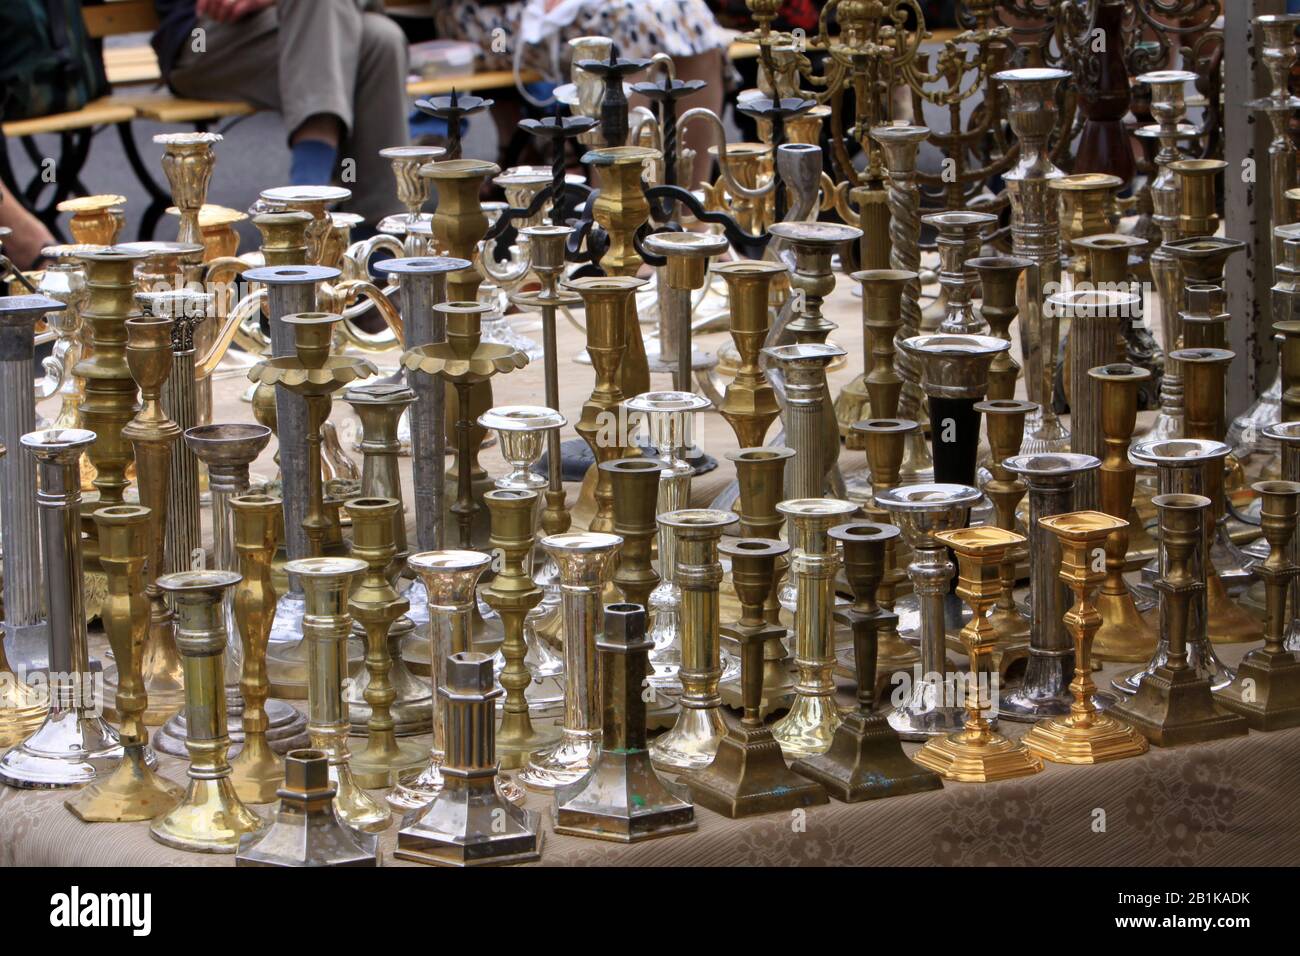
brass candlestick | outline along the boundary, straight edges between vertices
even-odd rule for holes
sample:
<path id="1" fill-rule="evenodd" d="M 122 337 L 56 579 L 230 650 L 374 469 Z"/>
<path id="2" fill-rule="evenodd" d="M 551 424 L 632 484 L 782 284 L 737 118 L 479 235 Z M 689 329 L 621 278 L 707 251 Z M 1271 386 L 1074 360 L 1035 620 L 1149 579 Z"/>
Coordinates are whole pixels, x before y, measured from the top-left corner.
<path id="1" fill-rule="evenodd" d="M 69 229 L 76 243 L 110 246 L 115 244 L 124 222 L 124 217 L 118 214 L 127 201 L 125 196 L 114 194 L 91 195 L 61 201 L 56 208 L 60 212 L 73 214 L 69 224 Z"/>
<path id="2" fill-rule="evenodd" d="M 841 432 L 850 447 L 858 447 L 850 427 L 857 421 L 869 417 L 881 418 L 896 415 L 904 381 L 895 369 L 894 354 L 894 338 L 902 324 L 902 297 L 905 287 L 915 278 L 914 274 L 903 270 L 879 269 L 855 272 L 849 277 L 860 283 L 862 296 L 863 350 L 864 373 L 845 386 L 836 400 L 836 410 Z"/>
<path id="3" fill-rule="evenodd" d="M 488 555 L 473 551 L 433 551 L 412 555 L 407 563 L 422 578 L 429 601 L 429 645 L 431 665 L 431 679 L 437 707 L 437 696 L 445 686 L 444 666 L 448 655 L 469 651 L 472 638 L 472 625 L 478 580 L 493 560 Z M 387 799 L 390 806 L 398 812 L 407 812 L 426 806 L 442 788 L 445 782 L 442 773 L 448 746 L 448 732 L 440 707 L 433 712 L 432 745 L 419 771 L 403 774 Z"/>
<path id="4" fill-rule="evenodd" d="M 450 653 L 444 663 L 444 681 L 438 688 L 441 722 L 446 726 L 447 755 L 442 770 L 444 785 L 428 806 L 409 815 L 399 832 L 395 857 L 419 862 L 455 866 L 496 865 L 537 860 L 543 841 L 538 813 L 519 809 L 500 796 L 496 784 L 494 700 L 504 692 L 494 686 L 490 656 L 473 652 Z"/>
<path id="5" fill-rule="evenodd" d="M 599 648 L 603 707 L 603 744 L 591 774 L 555 792 L 555 828 L 558 833 L 628 843 L 695 830 L 694 807 L 677 789 L 660 778 L 647 749 L 645 702 L 642 696 L 652 641 L 646 638 L 644 605 L 624 603 L 607 606 Z"/>
<path id="6" fill-rule="evenodd" d="M 853 522 L 832 528 L 828 534 L 843 545 L 846 575 L 855 597 L 853 609 L 835 614 L 837 619 L 851 626 L 854 640 L 854 667 L 857 686 L 857 707 L 846 714 L 826 753 L 798 759 L 791 769 L 820 783 L 833 797 L 846 803 L 942 788 L 939 775 L 908 760 L 901 747 L 899 738 L 882 715 L 873 714 L 877 693 L 877 650 L 880 627 L 896 616 L 878 604 L 876 595 L 886 571 L 886 545 L 901 534 L 897 527 L 869 522 Z"/>
<path id="7" fill-rule="evenodd" d="M 941 774 L 947 780 L 984 783 L 1024 776 L 1041 771 L 1044 765 L 1020 742 L 1014 742 L 993 730 L 985 714 L 990 712 L 995 688 L 982 686 L 993 679 L 989 656 L 995 641 L 994 629 L 986 616 L 1001 590 L 1000 570 L 1007 548 L 1024 543 L 1024 536 L 998 528 L 978 527 L 935 532 L 934 540 L 953 549 L 961 566 L 957 592 L 972 609 L 972 617 L 960 632 L 969 657 L 969 678 L 962 696 L 967 714 L 963 728 L 955 733 L 931 737 L 916 755 L 916 762 Z"/>
<path id="8" fill-rule="evenodd" d="M 1131 589 L 1123 577 L 1129 544 L 1133 496 L 1137 470 L 1129 460 L 1128 453 L 1137 413 L 1137 391 L 1140 383 L 1152 378 L 1149 371 L 1124 362 L 1090 368 L 1088 375 L 1101 385 L 1100 418 L 1105 448 L 1104 457 L 1098 472 L 1098 497 L 1101 510 L 1115 518 L 1128 520 L 1126 525 L 1117 527 L 1106 540 L 1106 575 L 1097 598 L 1101 622 L 1094 641 L 1094 656 L 1101 660 L 1148 661 L 1155 647 L 1156 633 L 1140 614 Z"/>
<path id="9" fill-rule="evenodd" d="M 624 458 L 602 463 L 598 467 L 607 472 L 614 498 L 613 533 L 623 538 L 612 580 L 626 604 L 648 605 L 650 594 L 660 581 L 660 576 L 651 563 L 652 544 L 657 531 L 656 515 L 661 467 L 659 460 L 643 458 Z"/>
<path id="10" fill-rule="evenodd" d="M 974 311 L 971 301 L 979 275 L 967 262 L 979 256 L 982 243 L 982 230 L 996 223 L 998 218 L 990 214 L 965 211 L 946 211 L 922 216 L 922 223 L 933 226 L 938 234 L 936 238 L 940 257 L 939 280 L 945 305 L 945 316 L 938 328 L 940 333 L 978 334 L 984 331 L 984 324 Z"/>
<path id="11" fill-rule="evenodd" d="M 765 261 L 740 260 L 716 265 L 713 272 L 722 276 L 727 286 L 730 317 L 729 332 L 740 359 L 734 379 L 728 383 L 719 412 L 730 426 L 741 448 L 761 446 L 773 420 L 777 418 L 780 411 L 775 391 L 762 370 L 758 356 L 770 330 L 769 304 L 772 282 L 789 272 L 785 264 Z"/>
<path id="12" fill-rule="evenodd" d="M 1248 724 L 1244 718 L 1218 707 L 1213 700 L 1210 677 L 1188 664 L 1188 646 L 1197 641 L 1208 643 L 1205 632 L 1205 564 L 1206 524 L 1211 501 L 1200 494 L 1159 494 L 1152 499 L 1159 513 L 1161 578 L 1155 583 L 1160 596 L 1160 637 L 1168 650 L 1162 662 L 1140 677 L 1137 692 L 1114 705 L 1114 713 L 1133 725 L 1156 746 L 1173 746 L 1247 734 Z"/>
<path id="13" fill-rule="evenodd" d="M 1075 603 L 1066 613 L 1064 619 L 1074 641 L 1075 657 L 1074 675 L 1069 687 L 1074 699 L 1068 716 L 1048 718 L 1035 725 L 1023 739 L 1023 743 L 1036 755 L 1055 763 L 1090 764 L 1140 755 L 1148 750 L 1147 740 L 1131 727 L 1099 709 L 1092 700 L 1096 688 L 1092 679 L 1091 645 L 1102 621 L 1093 596 L 1106 573 L 1097 560 L 1104 543 L 1127 523 L 1125 519 L 1094 511 L 1080 511 L 1043 518 L 1040 523 L 1060 540 L 1062 558 L 1059 575 L 1073 591 Z"/>
<path id="14" fill-rule="evenodd" d="M 151 517 L 147 508 L 127 505 L 106 507 L 95 512 L 101 563 L 108 578 L 108 594 L 100 614 L 122 677 L 119 683 L 116 708 L 121 720 L 122 759 L 107 779 L 93 781 L 64 803 L 77 818 L 87 822 L 121 822 L 151 820 L 176 804 L 183 794 L 180 787 L 157 775 L 151 768 L 147 729 L 141 717 L 147 703 L 141 672 L 141 659 L 149 624 L 150 603 L 145 591 L 146 536 Z"/>
<path id="15" fill-rule="evenodd" d="M 1010 343 L 1010 326 L 1020 313 L 1016 300 L 1017 288 L 1026 269 L 1033 264 L 1031 260 L 1016 256 L 990 256 L 968 259 L 965 264 L 977 274 L 982 292 L 979 315 L 989 327 L 989 335 Z M 1016 381 L 1022 369 L 1008 349 L 995 355 L 989 367 L 987 393 L 988 400 L 1014 400 Z"/>
<path id="16" fill-rule="evenodd" d="M 778 364 L 783 373 L 786 408 L 785 426 L 787 445 L 796 451 L 792 467 L 786 470 L 786 498 L 818 498 L 827 490 L 831 471 L 838 456 L 838 432 L 833 436 L 827 434 L 824 413 L 827 409 L 826 369 L 830 362 L 848 353 L 834 345 L 807 343 L 764 348 L 762 352 L 768 359 Z"/>
<path id="17" fill-rule="evenodd" d="M 1115 202 L 1115 192 L 1125 184 L 1119 176 L 1095 172 L 1081 172 L 1054 179 L 1049 185 L 1058 204 L 1065 270 L 1076 287 L 1087 278 L 1087 258 L 1076 253 L 1074 243 L 1084 237 L 1113 232 L 1118 224 L 1118 212 Z"/>
<path id="18" fill-rule="evenodd" d="M 1033 411 L 1033 403 L 1011 399 L 993 399 L 975 404 L 975 410 L 985 414 L 990 451 L 989 478 L 981 488 L 994 505 L 996 527 L 1015 532 L 1017 523 L 1016 509 L 1028 490 L 1028 485 L 1004 465 L 1005 460 L 1014 456 L 1021 445 L 1026 417 Z M 1024 546 L 1012 545 L 1007 547 L 1006 558 L 1000 568 L 1001 590 L 989 616 L 995 638 L 992 654 L 993 665 L 1004 680 L 1012 665 L 1027 659 L 1030 623 L 1017 606 L 1014 595 L 1019 560 L 1027 555 Z"/>
<path id="19" fill-rule="evenodd" d="M 771 731 L 785 755 L 796 758 L 826 752 L 842 718 L 834 701 L 835 687 L 832 676 L 834 664 L 834 580 L 841 561 L 827 532 L 857 510 L 854 503 L 822 498 L 803 498 L 783 501 L 776 508 L 791 521 L 794 542 L 789 571 L 796 587 L 795 634 L 795 660 L 798 671 L 791 710 L 774 725 Z"/>
<path id="20" fill-rule="evenodd" d="M 605 425 L 615 416 L 625 395 L 618 372 L 626 360 L 628 327 L 623 318 L 635 293 L 646 281 L 629 276 L 586 278 L 565 282 L 563 286 L 579 293 L 583 300 L 587 330 L 587 349 L 596 378 L 592 393 L 584 404 L 575 430 L 591 449 L 597 464 L 618 458 L 629 452 L 619 440 L 610 441 L 602 437 Z M 596 512 L 589 525 L 589 531 L 608 532 L 613 528 L 613 498 L 608 476 L 596 467 L 594 471 Z"/>
<path id="21" fill-rule="evenodd" d="M 45 601 L 49 617 L 49 708 L 39 729 L 0 757 L 0 783 L 21 789 L 51 789 L 85 784 L 110 773 L 124 753 L 117 734 L 99 714 L 89 661 L 83 591 L 84 586 L 80 530 L 80 457 L 95 438 L 89 430 L 55 429 L 22 435 L 23 450 L 37 458 L 38 489 L 36 493 L 43 560 Z"/>
<path id="22" fill-rule="evenodd" d="M 398 460 L 401 453 L 401 443 L 398 432 L 400 418 L 415 401 L 415 392 L 400 382 L 381 382 L 354 386 L 348 389 L 343 397 L 360 419 L 362 430 L 360 449 L 363 454 L 361 494 L 367 497 L 389 497 L 403 501 Z M 404 503 L 394 519 L 394 537 L 397 548 L 396 563 L 401 567 L 409 553 L 406 531 L 406 509 Z"/>
<path id="23" fill-rule="evenodd" d="M 528 755 L 553 741 L 556 735 L 552 728 L 540 728 L 533 725 L 526 691 L 534 680 L 527 665 L 528 647 L 524 632 L 525 618 L 543 600 L 543 593 L 530 574 L 535 537 L 535 517 L 540 496 L 538 490 L 516 489 L 497 489 L 484 496 L 491 517 L 492 533 L 489 543 L 493 554 L 500 555 L 500 568 L 490 584 L 483 589 L 483 600 L 501 616 L 504 634 L 501 652 L 504 664 L 498 676 L 505 693 L 497 735 L 497 753 L 504 768 L 518 768 L 526 765 Z M 446 653 L 432 646 L 430 654 Z"/>
<path id="24" fill-rule="evenodd" d="M 772 640 L 780 641 L 786 632 L 783 626 L 765 621 L 763 608 L 774 589 L 777 561 L 789 552 L 789 546 L 777 539 L 750 537 L 720 544 L 719 551 L 731 560 L 731 576 L 741 607 L 741 619 L 723 626 L 723 634 L 739 644 L 742 664 L 739 685 L 743 715 L 740 721 L 726 719 L 726 733 L 721 740 L 712 764 L 687 776 L 695 802 L 733 819 L 756 814 L 784 810 L 827 802 L 823 789 L 802 779 L 787 768 L 781 749 L 763 721 L 762 700 L 766 648 Z"/>
<path id="25" fill-rule="evenodd" d="M 235 853 L 242 835 L 264 831 L 268 823 L 241 802 L 230 780 L 223 686 L 223 658 L 226 641 L 221 603 L 224 590 L 238 583 L 241 575 L 226 571 L 212 570 L 184 572 L 162 576 L 157 585 L 175 600 L 177 620 L 176 641 L 184 662 L 188 735 L 187 744 L 190 754 L 189 785 L 179 804 L 153 822 L 150 831 L 155 840 L 175 848 L 194 852 Z"/>
<path id="26" fill-rule="evenodd" d="M 286 563 L 286 572 L 295 575 L 303 587 L 305 603 L 303 622 L 304 639 L 308 646 L 308 667 L 312 678 L 308 684 L 308 730 L 312 748 L 325 754 L 328 762 L 328 776 L 335 789 L 333 805 L 338 817 L 355 829 L 374 834 L 387 829 L 390 819 L 388 810 L 364 791 L 351 771 L 348 735 L 350 729 L 343 685 L 347 670 L 346 646 L 352 630 L 352 621 L 348 611 L 349 590 L 355 576 L 366 571 L 366 562 L 352 558 L 333 557 L 302 559 Z"/>
<path id="27" fill-rule="evenodd" d="M 278 793 L 281 802 L 268 829 L 260 835 L 246 835 L 241 839 L 235 866 L 296 867 L 379 866 L 375 836 L 357 832 L 345 825 L 333 806 L 338 787 L 330 778 L 329 754 L 321 750 L 295 750 L 286 755 L 284 782 Z"/>
<path id="28" fill-rule="evenodd" d="M 366 646 L 365 665 L 369 679 L 364 698 L 370 707 L 367 744 L 364 751 L 352 757 L 351 766 L 360 785 L 368 789 L 392 785 L 402 772 L 420 767 L 424 762 L 424 754 L 414 741 L 397 741 L 392 707 L 398 696 L 390 675 L 393 665 L 394 642 L 390 641 L 390 628 L 409 608 L 409 601 L 395 591 L 388 572 L 396 553 L 392 518 L 400 509 L 400 502 L 390 498 L 356 498 L 343 505 L 353 524 L 352 556 L 366 562 L 367 570 L 354 588 L 348 607 L 356 622 L 364 629 Z"/>
<path id="29" fill-rule="evenodd" d="M 721 699 L 718 688 L 723 672 L 721 660 L 719 587 L 723 572 L 718 556 L 718 543 L 725 529 L 739 520 L 733 512 L 690 508 L 659 514 L 658 523 L 672 528 L 675 542 L 674 581 L 681 590 L 681 665 L 678 674 L 681 683 L 680 712 L 673 727 L 654 741 L 649 751 L 656 768 L 681 771 L 699 770 L 711 764 L 725 728 L 721 715 Z"/>
<path id="30" fill-rule="evenodd" d="M 1289 623 L 1287 615 L 1287 593 L 1300 570 L 1290 557 L 1291 543 L 1296 531 L 1298 506 L 1300 502 L 1300 484 L 1290 481 L 1262 481 L 1251 486 L 1261 498 L 1261 526 L 1270 548 L 1268 558 L 1254 568 L 1266 585 L 1267 621 L 1264 646 L 1249 651 L 1239 666 L 1234 681 L 1216 693 L 1216 702 L 1246 719 L 1254 730 L 1272 731 L 1300 725 L 1300 659 L 1283 647 Z"/>

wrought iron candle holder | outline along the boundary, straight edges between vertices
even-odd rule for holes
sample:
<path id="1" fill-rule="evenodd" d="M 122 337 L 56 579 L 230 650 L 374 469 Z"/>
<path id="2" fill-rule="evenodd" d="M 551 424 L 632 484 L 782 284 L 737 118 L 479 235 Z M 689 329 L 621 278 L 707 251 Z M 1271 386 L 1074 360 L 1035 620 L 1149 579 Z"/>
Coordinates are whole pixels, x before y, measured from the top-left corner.
<path id="1" fill-rule="evenodd" d="M 81 499 L 79 458 L 96 439 L 88 430 L 59 429 L 33 432 L 21 437 L 23 450 L 36 458 L 39 484 L 36 492 L 45 586 L 45 602 L 49 615 L 49 708 L 40 727 L 0 758 L 0 782 L 21 789 L 49 789 L 75 786 L 108 776 L 124 753 L 117 734 L 100 715 L 96 705 L 94 679 L 90 669 L 84 608 L 80 516 Z"/>

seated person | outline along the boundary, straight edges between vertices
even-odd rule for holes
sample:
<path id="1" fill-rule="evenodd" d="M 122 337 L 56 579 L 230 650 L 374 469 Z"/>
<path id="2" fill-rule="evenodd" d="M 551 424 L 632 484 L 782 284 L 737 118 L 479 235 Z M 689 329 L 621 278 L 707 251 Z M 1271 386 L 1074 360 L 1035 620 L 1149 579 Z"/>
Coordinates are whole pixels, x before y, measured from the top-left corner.
<path id="1" fill-rule="evenodd" d="M 10 193 L 4 185 L 0 183 L 0 228 L 11 230 L 10 234 L 0 239 L 0 244 L 3 248 L 3 255 L 7 256 L 18 270 L 25 271 L 41 267 L 41 250 L 46 246 L 55 244 L 56 240 L 47 226 Z M 4 267 L 0 266 L 0 282 L 8 279 L 3 274 Z"/>
<path id="2" fill-rule="evenodd" d="M 236 99 L 282 113 L 291 146 L 290 185 L 330 184 L 342 159 L 355 161 L 355 176 L 340 184 L 354 192 L 347 209 L 364 217 L 370 225 L 395 209 L 395 181 L 389 162 L 378 155 L 380 148 L 408 144 L 406 84 L 407 48 L 404 33 L 382 11 L 382 0 L 154 0 L 161 25 L 152 40 L 164 77 L 177 95 L 199 99 Z M 259 187 L 283 184 L 259 183 Z"/>

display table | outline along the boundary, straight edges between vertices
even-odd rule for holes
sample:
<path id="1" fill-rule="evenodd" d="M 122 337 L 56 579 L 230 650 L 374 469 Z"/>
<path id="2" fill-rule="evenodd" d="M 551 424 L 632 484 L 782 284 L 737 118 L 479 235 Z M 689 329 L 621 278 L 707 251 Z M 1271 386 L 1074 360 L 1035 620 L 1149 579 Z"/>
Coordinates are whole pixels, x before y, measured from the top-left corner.
<path id="1" fill-rule="evenodd" d="M 995 784 L 948 784 L 943 790 L 853 805 L 832 802 L 795 815 L 779 813 L 734 822 L 697 808 L 698 832 L 627 846 L 553 834 L 550 818 L 551 797 L 530 793 L 527 806 L 545 813 L 541 864 L 724 865 L 836 864 L 841 865 L 1294 865 L 1300 858 L 1300 826 L 1295 809 L 1300 800 L 1300 729 L 1179 748 L 1094 767 L 1048 766 L 1036 776 Z M 0 865 L 122 866 L 233 865 L 234 857 L 183 853 L 151 839 L 148 824 L 85 824 L 63 808 L 66 791 L 22 791 L 0 786 Z M 592 368 L 569 361 L 584 347 L 584 334 L 562 320 L 558 335 L 566 439 L 593 382 Z M 833 394 L 862 367 L 860 305 L 840 276 L 841 290 L 828 300 L 827 315 L 841 326 L 831 339 L 849 351 L 849 363 L 829 376 Z M 734 435 L 719 415 L 703 414 L 698 444 L 719 461 L 718 469 L 695 480 L 692 504 L 703 507 L 735 474 L 724 454 L 736 447 Z M 216 381 L 214 421 L 252 421 L 244 374 L 232 371 Z M 542 393 L 541 364 L 493 380 L 497 404 L 537 403 Z M 385 865 L 411 865 L 392 858 L 398 826 L 394 824 L 379 839 Z M 186 762 L 160 755 L 161 773 L 183 782 Z M 349 407 L 337 401 L 333 416 L 350 451 Z M 481 456 L 491 475 L 504 473 L 504 463 L 494 447 Z M 252 471 L 265 477 L 274 474 L 273 443 Z M 1226 663 L 1234 664 L 1247 649 L 1245 644 L 1217 648 Z M 728 339 L 724 332 L 698 337 L 699 347 L 712 351 Z M 863 454 L 846 450 L 840 457 L 845 470 L 859 468 Z M 1019 737 L 1029 726 L 1002 721 L 1002 732 Z M 1119 665 L 1094 675 L 1103 690 Z M 525 316 L 518 327 L 532 336 L 540 334 Z M 409 507 L 409 458 L 402 461 Z M 92 632 L 93 651 L 103 654 L 104 642 Z M 379 357 L 379 364 L 395 365 L 395 354 Z M 655 376 L 654 387 L 668 387 L 667 376 Z M 570 484 L 571 508 L 579 486 Z M 268 815 L 274 804 L 255 808 Z"/>

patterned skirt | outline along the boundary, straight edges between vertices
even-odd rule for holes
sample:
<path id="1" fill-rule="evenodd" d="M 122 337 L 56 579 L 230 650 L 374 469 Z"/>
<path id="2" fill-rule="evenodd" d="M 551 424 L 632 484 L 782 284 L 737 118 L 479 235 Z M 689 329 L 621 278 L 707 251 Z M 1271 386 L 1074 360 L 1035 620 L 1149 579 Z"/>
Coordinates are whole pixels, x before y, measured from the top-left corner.
<path id="1" fill-rule="evenodd" d="M 704 0 L 585 0 L 574 21 L 558 31 L 559 44 L 552 38 L 521 51 L 520 66 L 539 71 L 552 80 L 567 81 L 567 40 L 584 36 L 605 36 L 613 40 L 622 56 L 647 59 L 660 51 L 674 57 L 688 57 L 727 47 L 728 40 Z M 440 37 L 477 44 L 480 53 L 479 70 L 509 70 L 515 61 L 514 43 L 522 41 L 521 20 L 527 3 L 521 0 L 497 4 L 483 4 L 469 0 L 435 4 L 435 21 Z M 563 63 L 553 62 L 556 51 L 566 59 Z"/>

